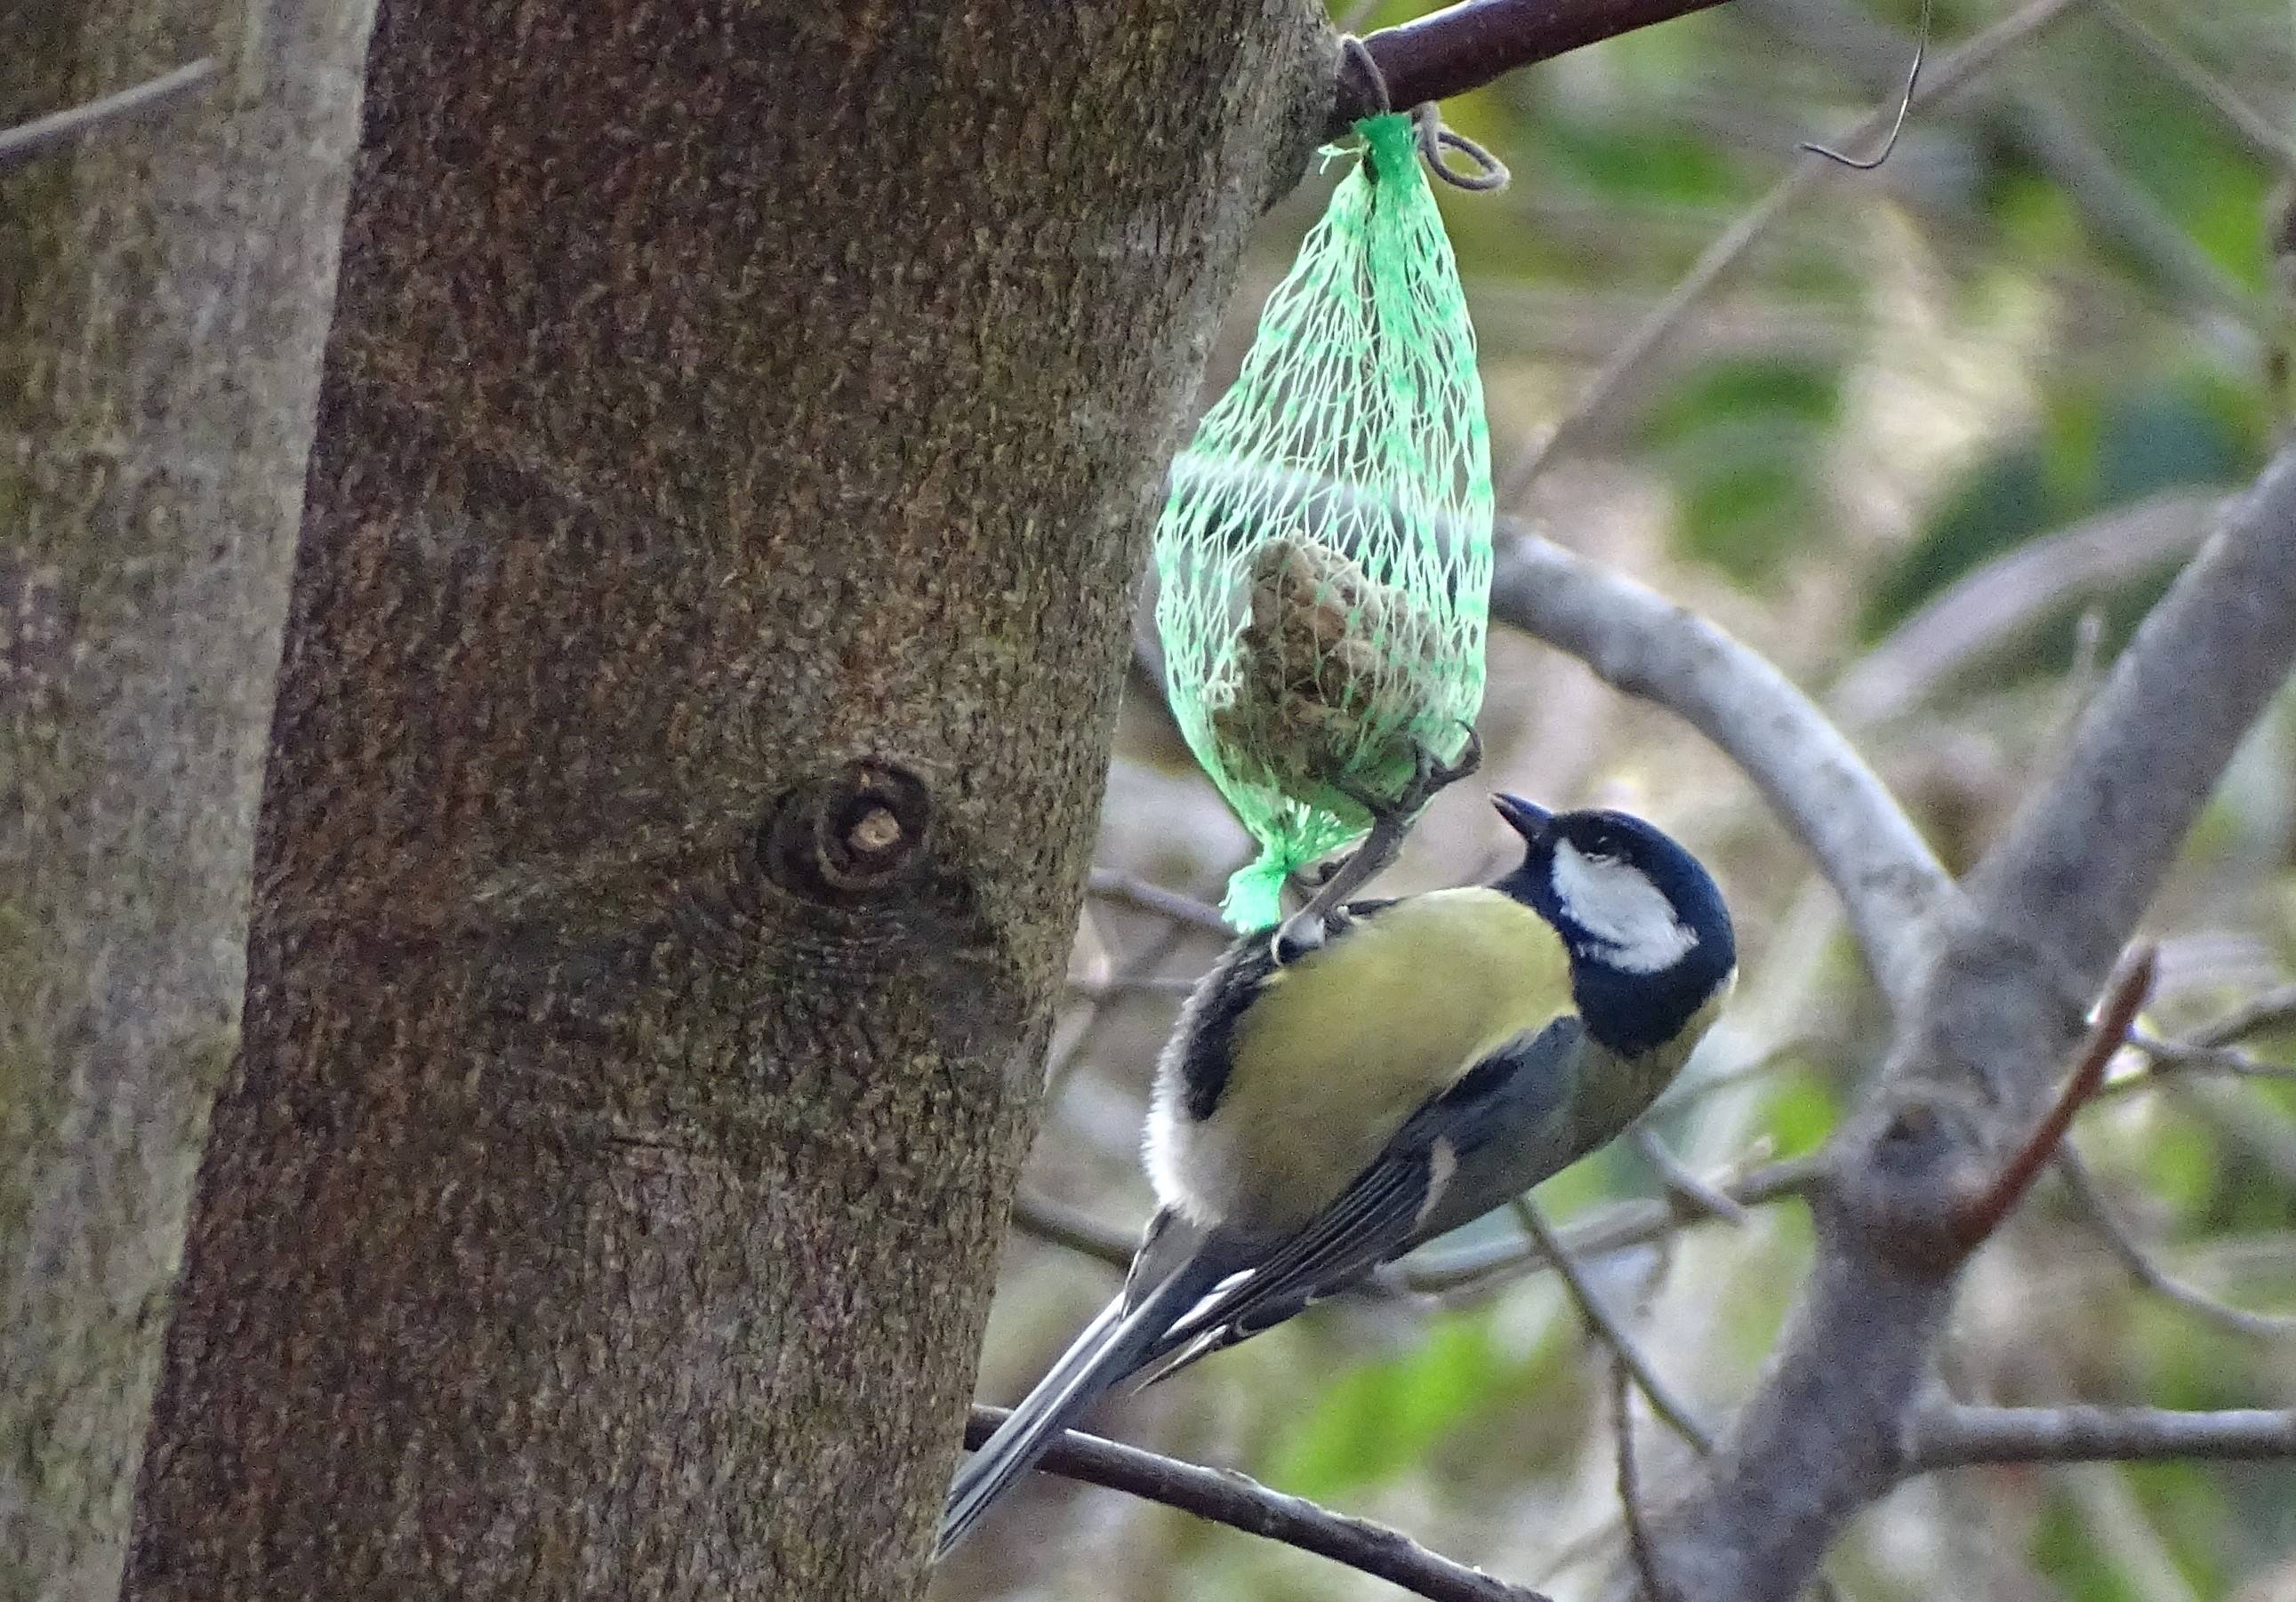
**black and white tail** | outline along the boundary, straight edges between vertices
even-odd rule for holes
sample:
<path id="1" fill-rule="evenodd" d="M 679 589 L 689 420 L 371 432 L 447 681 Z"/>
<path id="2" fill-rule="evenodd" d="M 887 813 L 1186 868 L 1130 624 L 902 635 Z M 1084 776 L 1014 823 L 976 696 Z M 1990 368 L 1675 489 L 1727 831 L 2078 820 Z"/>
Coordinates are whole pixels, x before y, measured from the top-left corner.
<path id="1" fill-rule="evenodd" d="M 1129 1307 L 1122 1295 L 1100 1312 L 1039 1382 L 959 1471 L 949 1495 L 935 1552 L 936 1561 L 955 1549 L 993 1503 L 1040 1459 L 1056 1437 L 1103 1394 L 1141 1368 L 1168 1329 L 1209 1292 L 1222 1276 L 1217 1265 L 1200 1255 L 1185 1263 Z"/>

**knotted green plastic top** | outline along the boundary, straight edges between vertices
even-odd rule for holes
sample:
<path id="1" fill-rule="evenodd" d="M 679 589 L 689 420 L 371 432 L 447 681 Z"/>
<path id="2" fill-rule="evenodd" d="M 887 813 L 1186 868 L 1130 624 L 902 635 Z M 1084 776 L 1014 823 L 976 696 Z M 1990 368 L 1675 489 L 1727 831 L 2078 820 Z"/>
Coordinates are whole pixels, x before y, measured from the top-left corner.
<path id="1" fill-rule="evenodd" d="M 1453 256 L 1418 156 L 1410 117 L 1392 113 L 1358 123 L 1364 151 L 1267 304 L 1236 381 L 1207 413 L 1176 465 L 1154 543 L 1160 585 L 1156 619 L 1167 660 L 1169 700 L 1193 750 L 1263 849 L 1230 883 L 1223 911 L 1238 929 L 1275 923 L 1287 876 L 1365 832 L 1370 818 L 1357 797 L 1394 797 L 1412 776 L 1414 741 L 1446 760 L 1460 750 L 1483 695 L 1493 512 L 1487 427 L 1470 323 Z"/>

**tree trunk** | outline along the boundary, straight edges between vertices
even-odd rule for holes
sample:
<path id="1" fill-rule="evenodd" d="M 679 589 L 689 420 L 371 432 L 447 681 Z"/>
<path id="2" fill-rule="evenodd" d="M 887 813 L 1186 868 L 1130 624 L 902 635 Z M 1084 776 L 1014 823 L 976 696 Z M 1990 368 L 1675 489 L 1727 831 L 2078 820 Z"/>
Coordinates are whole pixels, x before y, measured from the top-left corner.
<path id="1" fill-rule="evenodd" d="M 129 1590 L 141 1598 L 890 1598 L 910 1594 L 957 1441 L 1013 1173 L 1031 1130 L 1042 1029 L 1070 936 L 1106 760 L 1132 587 L 1164 466 L 1253 218 L 1300 169 L 1329 106 L 1334 51 L 1316 8 L 1295 0 L 1067 4 L 460 5 L 406 0 L 381 19 L 266 795 L 244 1050 L 217 1110 L 144 1485 Z"/>
<path id="2" fill-rule="evenodd" d="M 169 0 L 0 4 L 0 127 L 12 127 L 144 82 L 212 52 L 226 59 L 191 88 L 19 157 L 0 180 L 0 1593 L 12 1599 L 110 1599 L 118 1588 L 133 1489 L 208 1102 L 238 1041 L 254 819 L 338 246 L 370 8 L 363 0 L 272 0 L 260 35 L 240 37 L 240 12 Z"/>

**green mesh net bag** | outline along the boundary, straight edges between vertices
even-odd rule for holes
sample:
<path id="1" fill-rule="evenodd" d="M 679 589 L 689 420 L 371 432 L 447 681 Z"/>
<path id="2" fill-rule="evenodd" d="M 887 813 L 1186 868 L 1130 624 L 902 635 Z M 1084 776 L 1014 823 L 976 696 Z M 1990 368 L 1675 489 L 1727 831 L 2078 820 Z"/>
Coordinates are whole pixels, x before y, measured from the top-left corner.
<path id="1" fill-rule="evenodd" d="M 1172 706 L 1193 752 L 1263 849 L 1231 879 L 1223 911 L 1239 930 L 1275 923 L 1287 876 L 1365 832 L 1372 820 L 1358 797 L 1396 798 L 1412 781 L 1416 746 L 1446 761 L 1462 750 L 1483 693 L 1493 509 L 1487 428 L 1470 324 L 1454 259 L 1405 114 L 1382 114 L 1357 125 L 1365 150 L 1266 307 L 1236 382 L 1205 415 L 1189 448 L 1177 460 L 1156 535 L 1157 615 Z"/>

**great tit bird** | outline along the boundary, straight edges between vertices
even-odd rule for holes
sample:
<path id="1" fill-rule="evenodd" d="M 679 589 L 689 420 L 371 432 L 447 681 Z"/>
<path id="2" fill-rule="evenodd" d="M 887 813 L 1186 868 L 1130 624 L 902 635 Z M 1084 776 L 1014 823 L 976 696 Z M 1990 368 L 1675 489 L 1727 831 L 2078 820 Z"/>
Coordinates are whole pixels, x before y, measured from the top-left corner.
<path id="1" fill-rule="evenodd" d="M 1104 1390 L 1144 1370 L 1155 1378 L 1282 1322 L 1384 1263 L 1517 1197 L 1621 1132 L 1669 1083 L 1717 1014 L 1735 977 L 1734 928 L 1717 886 L 1694 856 L 1646 821 L 1611 810 L 1556 813 L 1504 793 L 1493 803 L 1527 845 L 1521 865 L 1493 884 L 1351 904 L 1325 943 L 1285 961 L 1265 929 L 1236 939 L 1193 992 L 1160 1062 L 1145 1140 L 1146 1165 L 1160 1203 L 1120 1291 L 955 1476 L 936 1554 L 953 1550 L 992 1504 Z"/>

